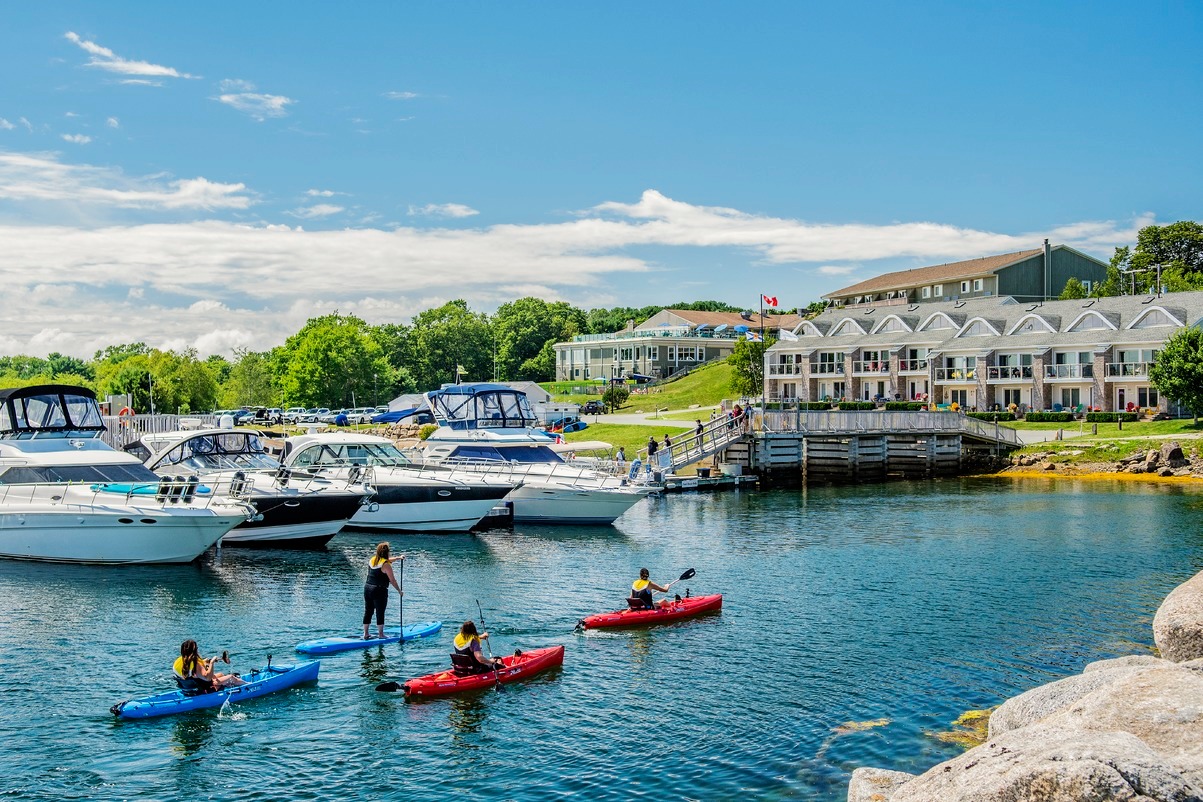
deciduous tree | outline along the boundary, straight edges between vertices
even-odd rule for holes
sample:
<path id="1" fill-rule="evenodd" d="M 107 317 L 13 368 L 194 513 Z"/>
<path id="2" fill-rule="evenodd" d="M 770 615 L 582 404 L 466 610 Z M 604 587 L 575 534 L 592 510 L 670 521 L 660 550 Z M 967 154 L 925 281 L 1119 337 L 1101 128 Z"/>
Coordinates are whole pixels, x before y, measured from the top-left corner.
<path id="1" fill-rule="evenodd" d="M 1196 425 L 1199 417 L 1203 412 L 1203 329 L 1191 327 L 1179 331 L 1169 338 L 1164 347 L 1157 355 L 1156 361 L 1149 369 L 1149 379 L 1157 388 L 1163 399 L 1180 401 L 1194 415 Z"/>

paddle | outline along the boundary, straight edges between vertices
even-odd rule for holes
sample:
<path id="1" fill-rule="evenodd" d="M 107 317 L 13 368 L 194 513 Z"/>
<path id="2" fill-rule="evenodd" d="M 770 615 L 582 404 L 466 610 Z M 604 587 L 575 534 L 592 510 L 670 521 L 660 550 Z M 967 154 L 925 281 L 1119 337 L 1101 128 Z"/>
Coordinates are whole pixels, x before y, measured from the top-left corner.
<path id="1" fill-rule="evenodd" d="M 684 581 L 693 578 L 696 574 L 695 569 L 691 568 L 681 574 L 679 578 L 669 583 L 666 588 L 670 588 L 679 581 Z"/>
<path id="2" fill-rule="evenodd" d="M 498 692 L 502 691 L 499 674 L 491 650 L 491 645 L 487 636 L 487 630 L 483 617 L 483 612 L 478 598 L 477 600 L 478 610 L 478 616 L 480 620 L 481 630 L 485 633 L 486 637 L 482 638 L 485 642 L 487 651 L 493 670 L 495 678 L 495 688 Z"/>
<path id="3" fill-rule="evenodd" d="M 397 574 L 399 594 L 399 624 L 400 630 L 399 634 L 400 640 L 399 642 L 402 647 L 405 641 L 403 623 L 403 605 L 404 601 L 403 584 L 403 575 L 405 558 L 403 554 L 400 559 L 401 561 L 400 569 Z"/>

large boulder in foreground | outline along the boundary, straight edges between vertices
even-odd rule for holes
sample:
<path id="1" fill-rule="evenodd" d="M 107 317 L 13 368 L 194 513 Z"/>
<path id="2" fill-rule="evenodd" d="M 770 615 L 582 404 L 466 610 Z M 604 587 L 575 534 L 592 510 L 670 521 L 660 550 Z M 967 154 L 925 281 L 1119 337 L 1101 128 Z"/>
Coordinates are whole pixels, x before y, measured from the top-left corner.
<path id="1" fill-rule="evenodd" d="M 1153 622 L 1153 633 L 1155 642 L 1162 656 L 1172 662 L 1182 662 L 1203 657 L 1203 571 L 1171 591 L 1158 609 Z"/>
<path id="2" fill-rule="evenodd" d="M 847 802 L 886 802 L 900 786 L 917 776 L 904 772 L 870 768 L 858 768 L 853 771 L 848 788 Z"/>
<path id="3" fill-rule="evenodd" d="M 1052 695 L 1054 711 L 1037 722 L 1014 728 L 902 785 L 886 798 L 890 802 L 1102 802 L 1109 799 L 1125 802 L 1186 802 L 1203 800 L 1203 660 L 1180 664 L 1161 661 L 1148 667 L 1118 665 L 1109 668 L 1103 665 L 1081 677 L 1097 676 L 1100 684 L 1083 694 L 1072 693 L 1083 686 L 1066 686 Z"/>

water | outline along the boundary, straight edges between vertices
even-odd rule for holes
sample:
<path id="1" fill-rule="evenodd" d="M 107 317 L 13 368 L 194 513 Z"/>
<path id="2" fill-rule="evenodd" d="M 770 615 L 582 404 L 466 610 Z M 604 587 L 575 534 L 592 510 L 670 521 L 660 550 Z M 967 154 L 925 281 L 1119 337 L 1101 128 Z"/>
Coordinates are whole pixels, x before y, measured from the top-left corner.
<path id="1" fill-rule="evenodd" d="M 290 800 L 331 798 L 606 799 L 843 799 L 850 770 L 862 764 L 918 772 L 961 751 L 933 737 L 966 709 L 984 708 L 1037 684 L 1077 671 L 1090 660 L 1149 650 L 1152 617 L 1166 592 L 1203 567 L 1202 495 L 1164 487 L 972 480 L 797 491 L 671 496 L 636 506 L 614 529 L 529 528 L 480 536 L 391 536 L 395 550 L 405 550 L 406 620 L 443 619 L 440 638 L 326 657 L 318 684 L 217 711 L 145 721 L 115 721 L 107 707 L 163 688 L 182 639 L 195 636 L 206 655 L 230 648 L 236 669 L 291 661 L 297 641 L 359 628 L 364 565 L 378 536 L 342 534 L 322 553 L 229 550 L 190 566 L 109 569 L 0 562 L 0 744 L 0 789 L 8 798 Z M 444 666 L 456 624 L 475 614 L 479 597 L 497 653 L 565 643 L 565 668 L 499 692 L 419 703 L 373 690 L 378 682 L 418 675 Z M 581 614 L 616 608 L 642 565 L 661 583 L 694 566 L 693 593 L 724 592 L 722 614 L 644 631 L 572 633 Z M 841 724 L 888 719 L 861 730 Z"/>

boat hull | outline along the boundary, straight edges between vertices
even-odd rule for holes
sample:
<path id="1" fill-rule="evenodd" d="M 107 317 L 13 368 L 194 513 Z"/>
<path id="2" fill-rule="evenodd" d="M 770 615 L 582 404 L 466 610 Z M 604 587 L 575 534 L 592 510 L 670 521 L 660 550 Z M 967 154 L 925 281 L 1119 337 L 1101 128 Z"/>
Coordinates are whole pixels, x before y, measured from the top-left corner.
<path id="1" fill-rule="evenodd" d="M 293 665 L 265 667 L 243 677 L 247 684 L 211 693 L 188 696 L 178 690 L 119 703 L 110 708 L 110 712 L 122 719 L 144 719 L 220 707 L 228 701 L 233 704 L 284 690 L 306 682 L 316 681 L 321 663 L 317 661 L 309 661 Z"/>
<path id="2" fill-rule="evenodd" d="M 402 627 L 390 627 L 385 629 L 387 637 L 364 639 L 360 637 L 330 637 L 299 643 L 295 648 L 297 652 L 314 655 L 322 655 L 386 645 L 428 637 L 440 632 L 442 624 L 441 620 L 406 625 Z"/>
<path id="3" fill-rule="evenodd" d="M 647 491 L 584 488 L 570 485 L 528 480 L 526 484 L 511 493 L 507 499 L 513 503 L 514 522 L 527 523 L 587 525 L 609 525 L 646 496 Z"/>
<path id="4" fill-rule="evenodd" d="M 252 493 L 247 499 L 257 510 L 255 518 L 237 527 L 222 539 L 222 547 L 317 548 L 323 546 L 342 529 L 361 506 L 364 496 L 354 492 L 341 492 L 324 489 L 320 491 L 288 495 Z"/>
<path id="5" fill-rule="evenodd" d="M 624 610 L 587 616 L 580 621 L 580 626 L 585 629 L 640 627 L 656 625 L 684 619 L 720 610 L 722 605 L 722 594 L 714 594 L 705 596 L 688 597 L 664 607 L 651 610 Z"/>
<path id="6" fill-rule="evenodd" d="M 433 482 L 425 484 L 388 484 L 378 481 L 375 486 L 376 492 L 371 504 L 363 506 L 354 514 L 348 526 L 354 529 L 377 529 L 404 532 L 467 532 L 487 515 L 497 503 L 511 492 L 512 484 L 485 484 L 462 485 L 451 482 Z"/>
<path id="7" fill-rule="evenodd" d="M 564 646 L 556 646 L 532 650 L 521 654 L 502 657 L 506 668 L 481 674 L 460 676 L 451 669 L 409 680 L 401 685 L 407 699 L 432 698 L 491 688 L 498 684 L 508 684 L 522 680 L 562 665 L 564 656 Z"/>

